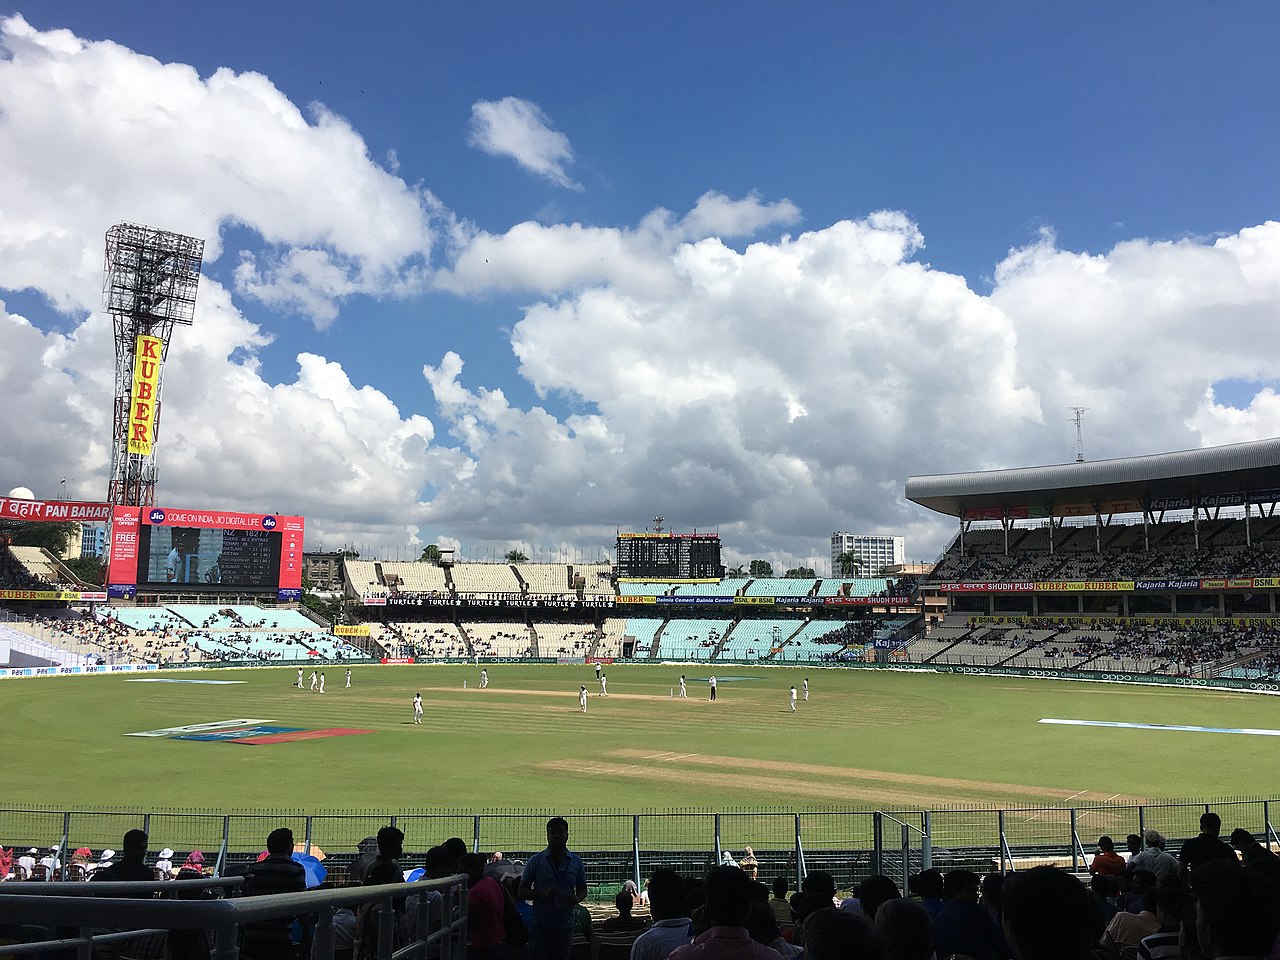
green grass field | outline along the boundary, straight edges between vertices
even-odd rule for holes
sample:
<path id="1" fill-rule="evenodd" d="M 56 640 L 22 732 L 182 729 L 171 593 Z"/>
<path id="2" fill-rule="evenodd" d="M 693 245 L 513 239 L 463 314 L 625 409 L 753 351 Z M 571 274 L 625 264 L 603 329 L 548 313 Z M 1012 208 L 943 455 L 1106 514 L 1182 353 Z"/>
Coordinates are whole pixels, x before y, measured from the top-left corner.
<path id="1" fill-rule="evenodd" d="M 294 669 L 277 668 L 164 673 L 151 678 L 240 681 L 229 685 L 138 681 L 125 675 L 16 681 L 4 685 L 9 728 L 0 757 L 25 786 L 9 793 L 10 801 L 52 809 L 354 810 L 567 808 L 666 809 L 915 809 L 961 805 L 1051 805 L 1274 793 L 1276 739 L 1261 736 L 1044 725 L 1043 717 L 1252 728 L 1280 727 L 1280 701 L 1258 695 L 1005 678 L 983 678 L 844 670 L 809 670 L 813 698 L 792 714 L 786 691 L 805 671 L 722 666 L 719 702 L 706 702 L 706 668 L 616 665 L 608 669 L 610 697 L 600 698 L 591 667 L 496 665 L 483 692 L 474 666 L 356 666 L 352 690 L 343 689 L 341 668 L 330 667 L 325 695 L 293 689 Z M 248 717 L 300 728 L 354 727 L 373 731 L 362 735 L 254 746 L 125 736 L 135 731 Z M 425 723 L 412 725 L 410 699 L 417 689 L 425 697 Z M 682 668 L 691 679 L 689 700 L 670 699 Z M 587 715 L 578 712 L 578 683 L 592 691 Z"/>

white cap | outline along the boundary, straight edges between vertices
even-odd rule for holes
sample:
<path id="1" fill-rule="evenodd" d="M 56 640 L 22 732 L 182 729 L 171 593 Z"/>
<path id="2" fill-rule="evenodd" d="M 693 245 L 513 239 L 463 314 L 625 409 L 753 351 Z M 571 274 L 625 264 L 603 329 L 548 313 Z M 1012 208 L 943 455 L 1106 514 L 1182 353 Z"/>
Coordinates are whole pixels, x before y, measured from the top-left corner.
<path id="1" fill-rule="evenodd" d="M 173 858 L 174 852 L 171 848 L 165 848 L 160 851 L 159 856 L 160 859 L 168 859 Z"/>

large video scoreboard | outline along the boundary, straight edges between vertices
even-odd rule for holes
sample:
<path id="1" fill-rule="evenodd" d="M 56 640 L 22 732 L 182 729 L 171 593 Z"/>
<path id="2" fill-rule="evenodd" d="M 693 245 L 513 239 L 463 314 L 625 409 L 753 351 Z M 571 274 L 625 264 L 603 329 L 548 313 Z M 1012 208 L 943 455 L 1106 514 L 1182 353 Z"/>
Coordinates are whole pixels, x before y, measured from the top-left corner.
<path id="1" fill-rule="evenodd" d="M 680 534 L 630 533 L 617 536 L 617 576 L 622 579 L 679 580 L 722 579 L 724 572 L 720 557 L 720 542 L 717 535 Z"/>
<path id="2" fill-rule="evenodd" d="M 138 590 L 197 592 L 274 592 L 279 600 L 300 600 L 304 526 L 303 517 L 243 513 L 215 510 L 181 510 L 152 507 L 115 507 L 112 516 L 107 594 L 116 597 L 134 596 Z"/>

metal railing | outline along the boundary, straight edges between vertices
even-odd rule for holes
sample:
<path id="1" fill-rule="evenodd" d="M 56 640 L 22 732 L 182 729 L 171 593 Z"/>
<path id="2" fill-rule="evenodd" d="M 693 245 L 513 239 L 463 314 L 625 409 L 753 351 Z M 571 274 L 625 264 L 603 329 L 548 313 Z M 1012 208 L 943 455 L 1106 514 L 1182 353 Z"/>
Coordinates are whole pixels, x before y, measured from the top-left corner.
<path id="1" fill-rule="evenodd" d="M 762 876 L 801 879 L 810 869 L 828 870 L 844 890 L 876 871 L 896 877 L 930 867 L 1006 873 L 1034 861 L 1083 868 L 1094 840 L 1105 833 L 1122 845 L 1125 837 L 1152 827 L 1166 836 L 1168 852 L 1177 853 L 1183 840 L 1199 833 L 1199 816 L 1209 809 L 1219 814 L 1227 830 L 1239 826 L 1279 848 L 1271 800 L 1242 798 L 1144 804 L 1085 804 L 1066 797 L 1061 804 L 928 809 L 692 810 L 510 810 L 499 812 L 412 810 L 391 814 L 373 811 L 266 811 L 231 814 L 193 810 L 65 812 L 13 806 L 0 809 L 0 844 L 10 848 L 49 847 L 56 841 L 61 849 L 116 847 L 125 830 L 146 829 L 154 846 L 203 851 L 218 875 L 235 871 L 257 858 L 264 837 L 275 827 L 288 826 L 303 843 L 323 849 L 330 882 L 343 884 L 360 842 L 390 823 L 405 832 L 407 849 L 423 851 L 449 837 L 463 837 L 474 851 L 504 851 L 505 858 L 519 862 L 544 847 L 546 818 L 561 814 L 569 817 L 571 846 L 587 863 L 590 885 L 607 901 L 628 878 L 640 884 L 657 866 L 669 866 L 695 877 L 720 860 L 726 850 L 738 856 L 747 845 L 753 847 Z M 405 857 L 404 867 L 422 865 Z"/>
<path id="2" fill-rule="evenodd" d="M 239 960 L 241 930 L 245 924 L 274 919 L 291 919 L 300 915 L 315 915 L 312 960 L 333 960 L 335 948 L 333 917 L 337 908 L 381 904 L 376 949 L 377 959 L 462 960 L 465 954 L 467 923 L 466 876 L 456 875 L 438 880 L 371 886 L 362 886 L 230 899 L 183 900 L 177 897 L 235 890 L 243 878 L 207 879 L 145 883 L 24 883 L 0 885 L 0 921 L 48 927 L 51 937 L 37 942 L 0 946 L 0 957 L 44 954 L 52 950 L 76 950 L 77 960 L 90 960 L 95 946 L 160 937 L 173 930 L 203 931 L 211 936 L 210 960 Z M 402 945 L 396 947 L 396 900 L 417 896 L 415 924 Z M 52 939 L 67 928 L 78 929 L 78 936 Z M 140 895 L 169 894 L 167 899 L 136 899 Z M 438 912 L 431 905 L 432 893 L 440 896 Z"/>

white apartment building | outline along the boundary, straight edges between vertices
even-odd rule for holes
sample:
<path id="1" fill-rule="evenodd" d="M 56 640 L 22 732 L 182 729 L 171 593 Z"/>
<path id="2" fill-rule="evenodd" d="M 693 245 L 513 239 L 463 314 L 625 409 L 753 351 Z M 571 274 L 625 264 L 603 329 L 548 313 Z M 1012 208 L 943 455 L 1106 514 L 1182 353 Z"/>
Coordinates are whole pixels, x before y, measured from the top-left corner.
<path id="1" fill-rule="evenodd" d="M 880 576 L 884 567 L 905 564 L 905 538 L 901 536 L 861 535 L 844 532 L 834 532 L 831 537 L 831 576 L 838 577 L 842 574 L 838 560 L 843 553 L 850 552 L 859 555 L 863 562 L 858 571 L 859 576 Z"/>

